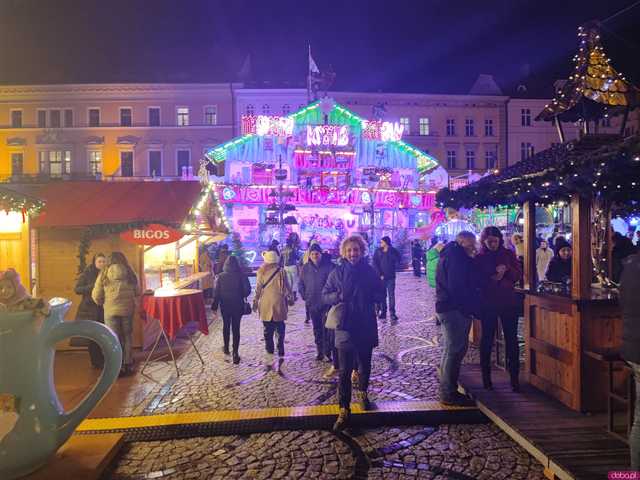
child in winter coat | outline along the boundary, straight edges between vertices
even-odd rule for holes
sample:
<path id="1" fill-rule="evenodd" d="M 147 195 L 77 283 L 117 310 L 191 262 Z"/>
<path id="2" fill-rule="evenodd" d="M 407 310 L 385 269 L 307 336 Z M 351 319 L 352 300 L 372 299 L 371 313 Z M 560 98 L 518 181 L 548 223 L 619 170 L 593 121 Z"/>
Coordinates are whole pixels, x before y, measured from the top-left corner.
<path id="1" fill-rule="evenodd" d="M 14 269 L 10 268 L 5 271 L 0 271 L 0 310 L 12 312 L 29 310 L 33 310 L 38 314 L 45 316 L 49 314 L 49 305 L 41 299 L 32 298 L 27 292 L 25 288 L 21 283 L 19 274 Z"/>

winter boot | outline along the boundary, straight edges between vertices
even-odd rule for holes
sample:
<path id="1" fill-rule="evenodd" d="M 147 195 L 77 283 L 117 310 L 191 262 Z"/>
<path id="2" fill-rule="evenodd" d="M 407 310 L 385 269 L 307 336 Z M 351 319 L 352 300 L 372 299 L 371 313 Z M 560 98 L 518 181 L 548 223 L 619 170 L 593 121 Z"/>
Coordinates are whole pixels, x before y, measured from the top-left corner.
<path id="1" fill-rule="evenodd" d="M 344 430 L 346 428 L 350 418 L 350 409 L 346 408 L 340 408 L 340 412 L 338 417 L 336 421 L 333 426 L 333 430 L 337 432 Z"/>

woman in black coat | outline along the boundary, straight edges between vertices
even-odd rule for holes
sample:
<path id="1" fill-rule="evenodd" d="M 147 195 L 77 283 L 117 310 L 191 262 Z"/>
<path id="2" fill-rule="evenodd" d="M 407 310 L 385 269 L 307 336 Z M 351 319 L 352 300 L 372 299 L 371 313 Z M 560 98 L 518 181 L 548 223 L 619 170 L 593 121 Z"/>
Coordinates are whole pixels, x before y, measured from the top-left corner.
<path id="1" fill-rule="evenodd" d="M 339 389 L 340 414 L 334 426 L 334 430 L 342 430 L 347 424 L 350 414 L 351 393 L 352 387 L 351 376 L 356 358 L 359 371 L 359 399 L 364 409 L 369 409 L 369 401 L 367 392 L 371 370 L 372 351 L 378 344 L 378 335 L 375 305 L 385 299 L 385 290 L 379 275 L 364 259 L 365 244 L 360 236 L 354 235 L 343 240 L 340 251 L 344 260 L 330 274 L 322 291 L 323 302 L 328 305 L 345 304 L 345 313 L 335 332 L 335 346 L 338 351 L 340 372 Z"/>
<path id="2" fill-rule="evenodd" d="M 103 307 L 96 304 L 93 300 L 91 294 L 97 278 L 101 271 L 106 265 L 106 258 L 104 254 L 99 253 L 94 256 L 90 265 L 88 265 L 78 279 L 74 288 L 75 293 L 82 296 L 76 316 L 76 321 L 81 320 L 89 320 L 104 323 L 104 314 Z M 92 366 L 97 369 L 103 368 L 104 361 L 101 349 L 95 342 L 89 341 L 88 345 L 88 349 Z"/>
<path id="3" fill-rule="evenodd" d="M 213 309 L 216 310 L 219 305 L 223 321 L 223 338 L 224 344 L 223 351 L 225 355 L 229 355 L 229 342 L 230 330 L 232 331 L 233 341 L 233 363 L 237 364 L 241 361 L 238 352 L 240 337 L 240 322 L 241 318 L 244 313 L 244 305 L 245 299 L 251 294 L 251 287 L 247 276 L 242 270 L 236 256 L 229 256 L 225 261 L 222 272 L 217 276 L 214 293 L 214 298 Z"/>

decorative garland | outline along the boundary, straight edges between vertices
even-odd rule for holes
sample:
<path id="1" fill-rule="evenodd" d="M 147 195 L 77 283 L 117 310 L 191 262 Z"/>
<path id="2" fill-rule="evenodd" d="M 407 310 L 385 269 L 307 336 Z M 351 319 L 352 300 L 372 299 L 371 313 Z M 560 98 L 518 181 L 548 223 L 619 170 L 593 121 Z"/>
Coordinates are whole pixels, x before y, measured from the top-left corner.
<path id="1" fill-rule="evenodd" d="M 449 206 L 456 208 L 465 207 L 469 208 L 511 204 L 520 204 L 530 200 L 543 205 L 559 201 L 568 201 L 573 193 L 588 193 L 611 201 L 625 204 L 640 201 L 640 136 L 635 136 L 624 141 L 611 142 L 611 138 L 595 136 L 591 136 L 577 142 L 572 142 L 540 152 L 526 161 L 521 162 L 498 173 L 484 177 L 471 185 L 453 191 L 447 188 L 439 191 L 436 197 L 437 204 L 442 207 Z"/>
<path id="2" fill-rule="evenodd" d="M 88 226 L 83 232 L 81 238 L 78 249 L 78 253 L 77 257 L 79 261 L 78 268 L 78 274 L 80 274 L 86 269 L 86 258 L 92 241 L 97 238 L 118 234 L 133 229 L 143 227 L 150 224 L 160 224 L 174 228 L 177 228 L 177 225 L 162 221 L 137 221 L 137 222 L 110 224 L 101 224 Z"/>
<path id="3" fill-rule="evenodd" d="M 44 202 L 40 200 L 19 193 L 4 189 L 0 189 L 0 210 L 20 212 L 24 215 L 36 215 L 44 206 Z"/>

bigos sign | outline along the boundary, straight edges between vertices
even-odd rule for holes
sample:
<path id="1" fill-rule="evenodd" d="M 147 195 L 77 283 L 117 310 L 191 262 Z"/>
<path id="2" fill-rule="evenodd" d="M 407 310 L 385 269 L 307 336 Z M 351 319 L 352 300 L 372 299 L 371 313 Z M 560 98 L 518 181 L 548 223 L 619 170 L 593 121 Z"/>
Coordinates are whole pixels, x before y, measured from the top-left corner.
<path id="1" fill-rule="evenodd" d="M 140 245 L 158 245 L 172 243 L 178 240 L 184 236 L 183 233 L 170 227 L 159 224 L 152 224 L 134 229 L 120 233 L 120 238 L 128 242 Z"/>

